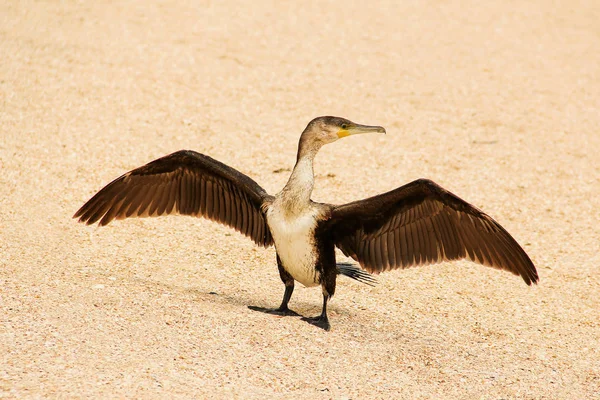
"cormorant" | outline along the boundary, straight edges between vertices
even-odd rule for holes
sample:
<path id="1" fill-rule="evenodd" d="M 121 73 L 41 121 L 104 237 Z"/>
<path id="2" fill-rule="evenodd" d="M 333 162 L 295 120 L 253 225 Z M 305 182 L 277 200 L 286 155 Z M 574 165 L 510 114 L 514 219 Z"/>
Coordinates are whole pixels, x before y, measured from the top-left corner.
<path id="1" fill-rule="evenodd" d="M 312 202 L 311 195 L 314 184 L 313 161 L 320 147 L 350 135 L 368 133 L 385 133 L 384 127 L 360 125 L 343 118 L 326 116 L 313 119 L 304 130 L 299 141 L 296 163 L 287 184 L 273 197 L 248 176 L 210 157 L 193 151 L 183 150 L 165 156 L 124 174 L 104 187 L 73 215 L 83 223 L 105 225 L 114 219 L 175 214 L 201 216 L 234 228 L 261 246 L 275 246 L 279 273 L 285 287 L 282 303 L 277 309 L 249 308 L 277 315 L 298 315 L 287 307 L 297 281 L 306 286 L 321 286 L 323 295 L 322 313 L 317 317 L 303 319 L 326 330 L 330 328 L 326 310 L 328 301 L 335 292 L 337 274 L 343 274 L 366 283 L 373 283 L 372 276 L 352 265 L 336 263 L 335 248 L 357 261 L 364 270 L 375 274 L 388 270 L 466 258 L 477 263 L 509 271 L 522 277 L 527 285 L 538 282 L 537 270 L 526 253 L 507 231 L 488 215 L 430 180 L 420 179 L 383 194 L 342 205 L 335 205 Z"/>

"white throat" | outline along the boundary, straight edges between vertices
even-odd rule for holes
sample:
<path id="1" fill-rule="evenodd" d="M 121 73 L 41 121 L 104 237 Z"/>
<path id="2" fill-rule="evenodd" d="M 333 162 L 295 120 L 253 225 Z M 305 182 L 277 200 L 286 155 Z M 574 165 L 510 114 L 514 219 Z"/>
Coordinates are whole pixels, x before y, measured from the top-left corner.
<path id="1" fill-rule="evenodd" d="M 311 200 L 310 199 L 314 186 L 314 181 L 313 160 L 309 157 L 304 157 L 298 160 L 286 185 L 277 196 L 277 200 L 281 200 L 281 204 L 289 214 L 298 214 L 310 207 Z"/>

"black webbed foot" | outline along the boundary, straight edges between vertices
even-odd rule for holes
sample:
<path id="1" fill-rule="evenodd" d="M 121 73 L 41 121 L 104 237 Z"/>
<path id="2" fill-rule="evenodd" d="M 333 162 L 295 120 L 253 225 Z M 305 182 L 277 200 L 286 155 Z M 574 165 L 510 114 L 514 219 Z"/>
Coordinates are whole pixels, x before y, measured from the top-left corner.
<path id="1" fill-rule="evenodd" d="M 313 317 L 306 317 L 300 318 L 304 321 L 328 331 L 330 330 L 330 324 L 328 320 L 327 316 L 319 315 L 321 316 Z"/>
<path id="2" fill-rule="evenodd" d="M 280 316 L 299 316 L 299 314 L 292 310 L 286 307 L 287 308 L 278 307 L 280 308 L 274 309 L 266 308 L 254 306 L 248 306 L 248 308 L 254 311 L 257 311 L 269 314 Z"/>

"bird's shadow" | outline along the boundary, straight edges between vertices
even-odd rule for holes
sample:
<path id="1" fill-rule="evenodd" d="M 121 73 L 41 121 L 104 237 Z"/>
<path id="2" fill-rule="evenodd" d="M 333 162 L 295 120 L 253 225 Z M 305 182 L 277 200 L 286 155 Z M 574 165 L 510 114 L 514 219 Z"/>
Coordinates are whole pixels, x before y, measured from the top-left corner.
<path id="1" fill-rule="evenodd" d="M 316 325 L 311 322 L 313 318 L 291 310 L 286 313 L 277 313 L 271 308 L 256 306 L 251 304 L 260 304 L 265 299 L 258 299 L 253 296 L 249 296 L 236 294 L 225 294 L 212 291 L 206 292 L 198 289 L 169 284 L 141 278 L 133 278 L 133 281 L 143 286 L 149 291 L 177 293 L 184 295 L 192 295 L 194 300 L 211 303 L 217 302 L 223 304 L 240 306 L 244 308 L 280 317 L 287 316 L 299 317 L 301 319 L 312 325 Z M 300 305 L 301 308 L 310 307 L 307 305 Z"/>

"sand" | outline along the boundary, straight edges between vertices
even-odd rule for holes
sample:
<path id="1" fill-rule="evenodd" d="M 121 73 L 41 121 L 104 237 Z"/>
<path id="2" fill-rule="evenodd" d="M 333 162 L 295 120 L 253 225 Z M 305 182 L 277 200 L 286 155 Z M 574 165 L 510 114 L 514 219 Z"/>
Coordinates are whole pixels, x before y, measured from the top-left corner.
<path id="1" fill-rule="evenodd" d="M 580 399 L 599 398 L 600 389 L 600 255 L 600 6 L 597 1 L 349 2 L 290 2 L 142 1 L 119 2 L 10 2 L 0 5 L 0 393 L 1 398 L 219 398 Z M 389 190 L 420 177 L 430 178 L 491 214 L 522 244 L 538 268 L 541 284 L 531 288 L 511 274 L 462 261 L 381 274 L 374 289 L 342 278 L 330 307 L 331 332 L 324 332 L 294 317 L 280 318 L 251 311 L 246 306 L 278 306 L 283 292 L 272 249 L 260 249 L 234 231 L 202 219 L 179 217 L 122 220 L 103 228 L 81 226 L 70 217 L 97 190 L 122 173 L 175 150 L 190 149 L 205 153 L 250 175 L 273 194 L 283 186 L 293 165 L 298 137 L 308 120 L 320 115 L 340 115 L 360 123 L 384 125 L 389 134 L 351 137 L 324 148 L 317 158 L 315 200 L 341 204 Z M 320 313 L 320 289 L 297 288 L 289 305 L 304 316 Z"/>

